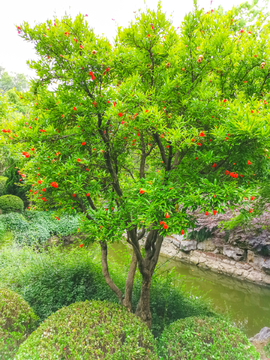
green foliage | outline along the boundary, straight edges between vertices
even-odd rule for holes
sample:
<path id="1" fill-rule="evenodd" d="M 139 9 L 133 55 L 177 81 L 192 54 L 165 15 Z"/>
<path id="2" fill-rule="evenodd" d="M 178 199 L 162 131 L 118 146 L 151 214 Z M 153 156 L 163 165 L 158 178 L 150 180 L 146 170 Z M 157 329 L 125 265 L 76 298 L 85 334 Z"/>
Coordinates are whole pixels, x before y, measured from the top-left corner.
<path id="1" fill-rule="evenodd" d="M 263 348 L 266 356 L 269 357 L 270 357 L 270 342 L 269 342 L 265 345 L 267 346 L 263 346 L 265 347 Z"/>
<path id="2" fill-rule="evenodd" d="M 4 237 L 6 230 L 5 224 L 4 223 L 0 221 L 0 243 L 1 241 Z"/>
<path id="3" fill-rule="evenodd" d="M 14 195 L 20 197 L 23 201 L 25 205 L 25 207 L 27 207 L 29 202 L 27 197 L 27 193 L 30 189 L 30 186 L 28 186 L 24 184 L 20 184 L 19 180 L 23 178 L 19 175 L 18 167 L 11 166 L 5 171 L 5 175 L 7 179 L 4 190 L 4 194 L 9 194 Z"/>
<path id="4" fill-rule="evenodd" d="M 1 176 L 0 177 L 0 196 L 4 194 L 3 193 L 5 186 L 6 182 L 8 179 L 7 177 Z"/>
<path id="5" fill-rule="evenodd" d="M 118 303 L 117 297 L 107 285 L 102 274 L 102 268 L 99 258 L 99 249 L 84 249 L 76 248 L 67 250 L 56 247 L 50 248 L 45 252 L 40 249 L 39 252 L 24 247 L 20 250 L 5 248 L 0 254 L 0 284 L 20 293 L 32 307 L 37 315 L 43 320 L 58 310 L 77 301 L 94 300 L 105 300 Z M 209 303 L 202 299 L 200 294 L 192 295 L 186 290 L 184 281 L 176 283 L 178 278 L 174 273 L 165 273 L 166 276 L 159 274 L 154 275 L 151 287 L 151 301 L 150 305 L 153 317 L 152 326 L 152 331 L 155 336 L 159 336 L 163 330 L 165 326 L 178 319 L 188 316 L 213 315 Z M 118 265 L 110 261 L 110 275 L 119 288 L 124 290 L 126 276 L 128 269 Z M 134 281 L 133 302 L 133 310 L 135 310 L 140 294 L 141 280 L 137 274 Z M 124 260 L 126 255 L 122 252 L 118 255 Z"/>
<path id="6" fill-rule="evenodd" d="M 188 239 L 196 240 L 198 242 L 202 242 L 212 237 L 212 232 L 216 230 L 216 227 L 212 228 L 211 230 L 206 227 L 204 227 L 199 230 L 198 231 L 194 230 L 188 233 L 186 237 Z"/>
<path id="7" fill-rule="evenodd" d="M 143 360 L 157 359 L 156 347 L 154 339 L 146 325 L 142 323 L 140 319 L 119 305 L 107 302 L 93 301 L 86 301 L 84 302 L 77 302 L 54 313 L 33 333 L 29 337 L 20 347 L 15 359 L 18 360 L 38 360 L 42 358 L 53 359 L 69 358 L 75 360 L 100 358 L 98 359 Z"/>
<path id="8" fill-rule="evenodd" d="M 25 232 L 27 231 L 29 226 L 28 223 L 23 215 L 24 214 L 14 213 L 7 213 L 9 214 L 0 215 L 0 223 L 4 224 L 7 230 L 10 230 L 16 232 Z"/>
<path id="9" fill-rule="evenodd" d="M 77 233 L 80 219 L 78 216 L 64 216 L 59 220 L 54 217 L 53 216 L 52 212 L 37 212 L 27 211 L 22 214 L 15 213 L 11 213 L 3 215 L 0 215 L 0 224 L 3 223 L 6 229 L 13 231 L 15 241 L 20 244 L 25 243 L 29 245 L 36 243 L 45 243 L 51 236 L 55 235 L 59 237 L 71 235 Z"/>
<path id="10" fill-rule="evenodd" d="M 221 11 L 206 12 L 197 9 L 186 15 L 178 32 L 158 4 L 157 10 L 138 11 L 127 27 L 119 27 L 113 47 L 104 36 L 97 36 L 81 13 L 74 20 L 69 16 L 30 26 L 27 22 L 20 24 L 20 36 L 34 45 L 38 59 L 28 64 L 38 75 L 32 82 L 30 91 L 23 96 L 29 107 L 29 115 L 20 118 L 3 132 L 3 139 L 15 155 L 22 158 L 22 168 L 26 176 L 24 182 L 32 187 L 30 198 L 35 209 L 54 209 L 58 215 L 81 213 L 84 220 L 80 226 L 82 232 L 89 233 L 94 240 L 109 242 L 118 241 L 126 231 L 132 244 L 137 247 L 138 232 L 151 229 L 144 250 L 137 257 L 141 274 L 150 285 L 149 275 L 155 268 L 161 241 L 165 236 L 195 227 L 195 218 L 190 214 L 199 208 L 201 212 L 216 210 L 221 213 L 242 205 L 245 216 L 249 216 L 250 201 L 244 203 L 244 193 L 252 193 L 264 182 L 269 181 L 270 163 L 264 152 L 270 145 L 270 104 L 269 49 L 270 20 L 257 13 L 255 21 L 240 30 L 242 9 L 236 7 L 225 13 Z M 57 87 L 53 84 L 57 78 Z"/>
<path id="11" fill-rule="evenodd" d="M 14 355 L 18 349 L 19 345 L 26 340 L 29 335 L 36 327 L 38 318 L 28 304 L 24 301 L 22 297 L 14 292 L 7 289 L 0 289 L 0 356 L 1 360 L 9 360 L 13 359 Z"/>
<path id="12" fill-rule="evenodd" d="M 0 197 L 0 209 L 2 212 L 4 214 L 12 212 L 22 212 L 24 208 L 24 206 L 23 202 L 19 197 L 12 195 L 4 195 Z"/>
<path id="13" fill-rule="evenodd" d="M 186 359 L 207 360 L 215 359 L 224 360 L 238 360 L 259 359 L 259 355 L 252 344 L 248 340 L 246 336 L 238 329 L 234 327 L 227 322 L 218 318 L 205 317 L 203 318 L 192 317 L 179 320 L 169 326 L 163 333 L 159 341 L 159 352 L 163 359 L 169 359 L 182 360 Z"/>

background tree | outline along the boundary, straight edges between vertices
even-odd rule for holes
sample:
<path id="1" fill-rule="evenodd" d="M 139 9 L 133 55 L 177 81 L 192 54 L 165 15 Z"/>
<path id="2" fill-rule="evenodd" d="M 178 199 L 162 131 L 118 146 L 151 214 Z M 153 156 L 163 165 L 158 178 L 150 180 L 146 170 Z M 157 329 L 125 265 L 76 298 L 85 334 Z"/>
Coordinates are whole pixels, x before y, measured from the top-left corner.
<path id="1" fill-rule="evenodd" d="M 244 205 L 247 217 L 252 213 L 252 205 L 243 198 L 257 195 L 258 184 L 269 179 L 269 161 L 263 150 L 269 146 L 269 112 L 268 105 L 270 81 L 268 40 L 269 34 L 269 23 L 262 28 L 263 15 L 258 15 L 255 23 L 245 30 L 234 29 L 240 9 L 233 9 L 225 14 L 220 11 L 205 13 L 200 9 L 186 15 L 179 31 L 172 26 L 159 6 L 157 11 L 148 10 L 137 15 L 127 28 L 120 28 L 113 47 L 105 38 L 96 36 L 81 14 L 74 21 L 68 16 L 31 27 L 26 22 L 19 27 L 22 38 L 35 44 L 40 59 L 29 64 L 35 69 L 39 78 L 32 82 L 32 89 L 24 97 L 31 107 L 31 113 L 11 126 L 11 133 L 4 134 L 17 153 L 21 152 L 26 161 L 23 168 L 27 184 L 31 185 L 30 194 L 37 208 L 58 208 L 56 214 L 60 217 L 62 213 L 82 213 L 81 231 L 87 232 L 100 242 L 103 272 L 107 283 L 119 298 L 119 302 L 131 310 L 132 287 L 137 265 L 142 277 L 141 295 L 135 311 L 150 327 L 151 317 L 149 305 L 151 279 L 157 262 L 164 236 L 175 233 L 185 234 L 187 229 L 197 226 L 192 212 L 199 208 L 206 216 Z M 119 289 L 110 277 L 107 259 L 107 244 L 120 239 L 124 234 L 134 250 L 124 290 Z M 139 242 L 144 236 L 145 240 L 142 249 Z"/>
<path id="2" fill-rule="evenodd" d="M 0 91 L 5 92 L 12 89 L 16 88 L 17 91 L 25 91 L 29 88 L 28 84 L 28 80 L 26 76 L 23 74 L 19 74 L 15 73 L 11 75 L 3 68 L 1 66 L 0 71 Z"/>

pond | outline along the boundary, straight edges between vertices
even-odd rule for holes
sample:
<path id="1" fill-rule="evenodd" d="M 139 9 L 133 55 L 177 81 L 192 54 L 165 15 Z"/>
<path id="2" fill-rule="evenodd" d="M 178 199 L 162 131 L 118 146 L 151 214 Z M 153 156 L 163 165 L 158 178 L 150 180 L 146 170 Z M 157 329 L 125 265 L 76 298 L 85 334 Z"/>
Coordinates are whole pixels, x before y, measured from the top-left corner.
<path id="1" fill-rule="evenodd" d="M 243 330 L 249 338 L 259 332 L 263 326 L 270 327 L 270 287 L 266 287 L 243 281 L 227 276 L 214 273 L 209 270 L 205 270 L 193 265 L 180 262 L 161 256 L 159 258 L 159 263 L 164 265 L 167 269 L 174 268 L 179 276 L 179 282 L 185 281 L 187 290 L 194 291 L 197 289 L 203 294 L 207 293 L 207 297 L 210 298 L 215 309 L 220 313 L 229 314 L 235 325 Z M 121 252 L 126 252 L 128 248 L 122 243 L 116 243 L 109 246 L 109 256 L 119 263 L 121 263 Z"/>

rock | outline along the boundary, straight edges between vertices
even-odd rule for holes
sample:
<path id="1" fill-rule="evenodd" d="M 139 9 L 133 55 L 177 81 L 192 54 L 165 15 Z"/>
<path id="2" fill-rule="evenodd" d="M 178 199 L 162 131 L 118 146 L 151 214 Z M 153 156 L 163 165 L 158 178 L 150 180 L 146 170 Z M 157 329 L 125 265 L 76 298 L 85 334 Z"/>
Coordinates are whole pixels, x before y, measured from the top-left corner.
<path id="1" fill-rule="evenodd" d="M 262 263 L 262 269 L 265 273 L 270 275 L 270 259 L 264 259 L 264 261 Z"/>
<path id="2" fill-rule="evenodd" d="M 247 250 L 247 262 L 250 263 L 254 263 L 254 252 L 250 250 Z"/>
<path id="3" fill-rule="evenodd" d="M 265 327 L 261 329 L 259 333 L 258 333 L 253 337 L 248 340 L 253 341 L 257 340 L 262 341 L 270 339 L 270 329 L 269 327 Z"/>
<path id="4" fill-rule="evenodd" d="M 193 240 L 182 240 L 180 244 L 180 249 L 183 251 L 188 252 L 192 250 L 196 250 L 197 246 L 197 241 Z"/>
<path id="5" fill-rule="evenodd" d="M 223 255 L 224 255 L 228 257 L 232 258 L 236 261 L 239 261 L 244 260 L 245 252 L 243 249 L 240 249 L 236 247 L 233 247 L 229 245 L 224 245 L 223 248 Z"/>
<path id="6" fill-rule="evenodd" d="M 210 252 L 215 250 L 216 248 L 215 244 L 210 240 L 206 240 L 202 242 L 200 242 L 198 243 L 197 248 L 199 250 L 208 252 L 209 250 Z"/>

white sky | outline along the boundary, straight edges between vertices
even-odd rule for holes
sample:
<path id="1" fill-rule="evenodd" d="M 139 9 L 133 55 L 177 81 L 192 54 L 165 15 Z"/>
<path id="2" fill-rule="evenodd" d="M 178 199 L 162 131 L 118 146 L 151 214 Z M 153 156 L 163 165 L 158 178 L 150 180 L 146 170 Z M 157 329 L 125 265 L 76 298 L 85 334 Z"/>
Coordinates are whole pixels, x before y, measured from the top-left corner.
<path id="1" fill-rule="evenodd" d="M 99 34 L 103 34 L 112 41 L 116 34 L 116 25 L 123 26 L 127 26 L 130 20 L 133 20 L 134 11 L 145 8 L 144 0 L 42 0 L 2 0 L 0 15 L 0 33 L 2 34 L 0 40 L 0 66 L 4 67 L 8 72 L 23 73 L 34 76 L 33 72 L 28 67 L 26 61 L 35 58 L 35 52 L 32 45 L 20 38 L 15 27 L 25 21 L 33 25 L 35 20 L 38 22 L 43 22 L 47 19 L 52 19 L 61 17 L 66 12 L 74 17 L 79 13 L 88 14 L 87 20 L 92 28 Z M 174 26 L 178 27 L 184 17 L 193 7 L 193 0 L 162 0 L 162 9 L 166 12 L 168 16 L 172 15 Z M 230 9 L 234 5 L 238 5 L 245 1 L 241 0 L 213 0 L 211 6 L 211 0 L 198 0 L 198 5 L 206 11 L 216 8 L 220 5 L 226 10 Z M 149 8 L 153 9 L 157 9 L 158 0 L 147 0 L 146 3 Z"/>

